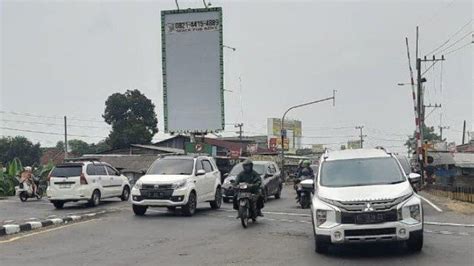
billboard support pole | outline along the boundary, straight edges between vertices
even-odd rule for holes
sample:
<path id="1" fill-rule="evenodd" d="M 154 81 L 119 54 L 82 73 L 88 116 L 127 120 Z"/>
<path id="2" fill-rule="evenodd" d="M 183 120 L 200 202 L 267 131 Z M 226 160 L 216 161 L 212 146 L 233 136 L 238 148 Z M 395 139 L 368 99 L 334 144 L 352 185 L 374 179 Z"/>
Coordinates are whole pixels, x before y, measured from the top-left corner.
<path id="1" fill-rule="evenodd" d="M 286 133 L 285 129 L 284 128 L 284 121 L 287 114 L 291 110 L 299 108 L 318 103 L 330 100 L 333 100 L 333 107 L 335 104 L 335 94 L 336 90 L 333 90 L 333 96 L 331 97 L 326 98 L 305 103 L 293 106 L 287 109 L 284 113 L 281 120 L 281 133 L 280 131 L 281 137 L 281 171 L 283 174 L 284 178 L 286 178 L 286 175 L 284 169 L 285 164 L 284 153 L 285 148 L 284 141 Z"/>

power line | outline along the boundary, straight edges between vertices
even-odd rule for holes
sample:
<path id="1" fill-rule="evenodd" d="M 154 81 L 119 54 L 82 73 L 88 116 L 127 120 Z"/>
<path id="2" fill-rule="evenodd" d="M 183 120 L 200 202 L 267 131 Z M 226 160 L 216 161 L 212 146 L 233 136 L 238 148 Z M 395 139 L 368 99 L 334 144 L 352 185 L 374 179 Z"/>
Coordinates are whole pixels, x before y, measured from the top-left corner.
<path id="1" fill-rule="evenodd" d="M 55 119 L 59 120 L 63 120 L 63 117 L 55 116 L 38 115 L 29 113 L 17 112 L 10 111 L 6 111 L 0 110 L 0 113 L 6 114 L 10 114 L 20 116 L 25 116 L 39 118 Z M 85 119 L 72 117 L 70 120 L 81 121 L 86 122 L 105 123 L 105 121 L 90 119 Z"/>
<path id="2" fill-rule="evenodd" d="M 0 127 L 0 129 L 10 130 L 14 131 L 25 132 L 42 134 L 53 135 L 57 135 L 61 136 L 65 135 L 63 133 L 51 132 L 40 131 L 32 130 L 20 129 L 8 127 Z M 95 136 L 81 135 L 77 135 L 69 134 L 69 136 L 77 137 L 92 138 L 105 138 L 102 136 Z"/>
<path id="3" fill-rule="evenodd" d="M 65 125 L 56 123 L 38 122 L 28 121 L 17 120 L 1 119 L 0 119 L 2 121 L 15 123 L 30 124 L 42 125 L 53 126 L 59 126 L 63 127 Z M 92 128 L 101 129 L 110 129 L 107 127 L 87 126 L 78 125 L 74 125 L 68 124 L 68 127 L 89 128 L 88 129 Z"/>
<path id="4" fill-rule="evenodd" d="M 465 43 L 467 44 L 463 45 L 462 46 L 447 52 L 447 53 L 444 54 L 447 55 L 448 55 L 464 48 L 472 44 L 474 42 L 469 42 L 471 43 Z"/>
<path id="5" fill-rule="evenodd" d="M 434 54 L 438 54 L 442 53 L 455 45 L 461 41 L 465 39 L 465 38 L 473 33 L 473 31 L 471 31 L 469 32 L 455 42 L 450 45 L 446 47 L 440 51 Z"/>
<path id="6" fill-rule="evenodd" d="M 464 29 L 467 26 L 472 22 L 472 19 L 471 19 L 465 24 L 457 31 L 449 37 L 448 38 L 445 42 L 436 48 L 431 51 L 427 53 L 424 54 L 428 55 L 433 54 L 445 45 L 451 41 L 451 39 Z"/>

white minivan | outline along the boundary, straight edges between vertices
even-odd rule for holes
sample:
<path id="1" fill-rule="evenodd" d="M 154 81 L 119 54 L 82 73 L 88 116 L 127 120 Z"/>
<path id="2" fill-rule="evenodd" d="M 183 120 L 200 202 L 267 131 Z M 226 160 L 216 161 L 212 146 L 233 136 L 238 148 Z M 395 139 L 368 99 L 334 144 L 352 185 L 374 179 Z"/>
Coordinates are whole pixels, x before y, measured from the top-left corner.
<path id="1" fill-rule="evenodd" d="M 381 149 L 355 149 L 330 152 L 325 154 L 321 157 L 318 176 L 314 186 L 314 195 L 312 201 L 312 217 L 315 240 L 315 249 L 317 253 L 326 252 L 329 246 L 337 244 L 350 243 L 365 243 L 389 241 L 404 241 L 411 251 L 421 251 L 423 244 L 423 211 L 420 197 L 412 190 L 411 182 L 416 182 L 421 176 L 413 173 L 407 175 L 395 156 Z"/>
<path id="2" fill-rule="evenodd" d="M 132 189 L 132 208 L 135 214 L 141 216 L 145 214 L 148 207 L 166 207 L 173 212 L 178 206 L 186 216 L 192 216 L 195 212 L 197 205 L 203 203 L 210 204 L 211 209 L 217 209 L 221 207 L 222 198 L 221 189 L 221 175 L 213 158 L 208 156 L 169 156 L 157 159 L 150 167 L 145 175 L 137 181 Z"/>
<path id="3" fill-rule="evenodd" d="M 48 177 L 49 183 L 47 190 L 47 196 L 50 201 L 56 208 L 61 209 L 66 202 L 87 201 L 90 206 L 97 206 L 101 199 L 107 198 L 118 197 L 125 201 L 129 200 L 130 190 L 130 185 L 127 178 L 114 168 L 107 163 L 96 161 L 80 161 L 61 164 L 56 166 L 50 173 Z"/>

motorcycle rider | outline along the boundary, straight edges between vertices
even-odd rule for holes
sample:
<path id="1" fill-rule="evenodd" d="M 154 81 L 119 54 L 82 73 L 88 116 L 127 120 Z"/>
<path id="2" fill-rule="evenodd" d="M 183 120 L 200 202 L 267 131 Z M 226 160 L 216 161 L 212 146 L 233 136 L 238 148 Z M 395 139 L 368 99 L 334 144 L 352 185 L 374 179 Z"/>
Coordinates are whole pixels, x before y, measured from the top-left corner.
<path id="1" fill-rule="evenodd" d="M 297 177 L 298 178 L 299 178 L 303 176 L 303 171 L 305 170 L 307 170 L 307 172 L 305 171 L 304 176 L 314 178 L 314 172 L 312 168 L 310 166 L 310 162 L 309 160 L 305 160 L 304 162 L 303 160 L 302 166 L 299 170 L 298 168 Z"/>
<path id="2" fill-rule="evenodd" d="M 246 183 L 250 185 L 250 192 L 256 195 L 258 201 L 251 201 L 256 210 L 258 216 L 263 216 L 261 210 L 264 206 L 263 199 L 261 191 L 261 186 L 262 182 L 261 177 L 257 172 L 253 170 L 253 163 L 249 158 L 242 163 L 243 168 L 242 172 L 238 174 L 235 180 L 235 186 L 238 186 L 239 183 Z M 238 210 L 237 194 L 234 195 L 233 205 L 234 209 Z"/>
<path id="3" fill-rule="evenodd" d="M 26 166 L 21 174 L 20 182 L 22 183 L 24 182 L 28 183 L 31 187 L 33 192 L 33 195 L 37 195 L 37 188 L 33 178 L 32 167 L 28 166 Z"/>

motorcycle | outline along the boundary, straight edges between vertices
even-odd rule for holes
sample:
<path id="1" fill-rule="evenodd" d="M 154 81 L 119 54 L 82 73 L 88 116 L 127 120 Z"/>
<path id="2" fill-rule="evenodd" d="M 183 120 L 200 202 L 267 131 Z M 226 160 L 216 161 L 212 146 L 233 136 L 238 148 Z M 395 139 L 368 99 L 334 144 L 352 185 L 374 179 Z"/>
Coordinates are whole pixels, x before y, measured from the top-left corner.
<path id="1" fill-rule="evenodd" d="M 302 209 L 305 209 L 310 207 L 311 201 L 311 195 L 313 192 L 314 182 L 311 178 L 307 178 L 303 177 L 297 181 L 294 186 L 295 190 L 296 190 L 297 196 L 296 198 Z"/>
<path id="2" fill-rule="evenodd" d="M 238 217 L 240 218 L 242 226 L 247 229 L 248 223 L 250 219 L 255 223 L 257 219 L 256 200 L 257 202 L 256 195 L 252 194 L 249 189 L 249 185 L 246 183 L 241 183 L 237 185 L 238 189 L 237 193 L 238 207 Z"/>
<path id="3" fill-rule="evenodd" d="M 24 202 L 28 200 L 28 198 L 35 198 L 39 200 L 42 198 L 43 194 L 43 186 L 40 185 L 39 178 L 33 177 L 33 180 L 36 186 L 36 194 L 33 193 L 33 187 L 26 180 L 22 182 L 20 182 L 19 186 L 15 186 L 15 195 L 18 195 L 21 201 Z"/>

